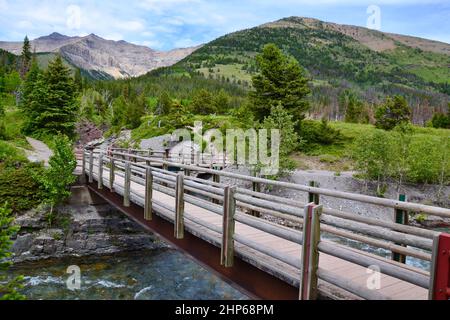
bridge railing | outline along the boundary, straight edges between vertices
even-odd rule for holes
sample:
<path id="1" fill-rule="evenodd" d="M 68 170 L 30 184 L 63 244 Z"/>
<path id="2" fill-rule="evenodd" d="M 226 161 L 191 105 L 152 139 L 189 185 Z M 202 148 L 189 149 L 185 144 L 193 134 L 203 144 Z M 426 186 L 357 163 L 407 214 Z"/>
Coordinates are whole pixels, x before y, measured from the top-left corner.
<path id="1" fill-rule="evenodd" d="M 192 150 L 186 152 L 185 148 L 177 152 L 172 151 L 168 148 L 164 150 L 146 149 L 118 148 L 109 148 L 107 152 L 111 153 L 112 152 L 125 154 L 129 154 L 151 158 L 151 160 L 161 160 L 204 167 L 217 168 L 223 168 L 231 164 L 231 163 L 224 153 L 218 153 L 214 154 Z M 123 155 L 120 157 L 128 157 Z M 137 158 L 132 158 L 137 161 Z"/>
<path id="2" fill-rule="evenodd" d="M 399 210 L 419 212 L 450 218 L 450 210 L 426 205 L 380 198 L 247 176 L 163 160 L 140 155 L 114 151 L 104 154 L 100 149 L 84 152 L 83 167 L 91 182 L 97 179 L 99 189 L 105 184 L 111 189 L 123 195 L 125 204 L 129 205 L 130 200 L 144 207 L 146 218 L 151 219 L 153 209 L 167 219 L 174 222 L 174 236 L 182 237 L 184 228 L 222 248 L 222 264 L 227 267 L 233 267 L 233 258 L 236 254 L 248 259 L 253 253 L 242 249 L 242 245 L 259 254 L 268 256 L 297 271 L 292 274 L 270 264 L 262 266 L 300 288 L 300 297 L 304 299 L 314 299 L 320 290 L 318 279 L 365 299 L 382 299 L 387 298 L 376 291 L 344 279 L 329 271 L 319 268 L 320 253 L 328 255 L 368 268 L 375 266 L 383 274 L 429 290 L 430 298 L 448 298 L 447 292 L 448 280 L 445 276 L 445 257 L 440 256 L 443 247 L 448 249 L 445 240 L 449 236 L 439 232 L 360 215 L 319 205 L 319 195 L 367 203 Z M 276 237 L 302 245 L 302 254 L 297 257 L 286 255 L 234 231 L 236 222 L 261 230 Z M 430 263 L 430 272 L 397 262 L 385 257 L 370 253 L 324 239 L 324 234 L 330 234 L 347 240 L 365 244 L 376 249 L 386 250 Z M 234 186 L 229 182 L 221 184 L 220 179 L 262 184 L 266 187 L 273 186 L 305 192 L 308 199 L 300 201 Z M 214 225 L 184 210 L 185 203 L 197 206 L 222 217 L 223 222 L 221 226 Z M 152 189 L 175 198 L 175 206 L 156 200 L 151 200 Z M 190 176 L 192 172 L 210 173 L 216 178 L 211 181 Z M 130 182 L 146 187 L 144 197 L 132 192 Z M 296 229 L 279 225 L 281 221 L 295 224 Z M 184 171 L 177 173 L 166 170 L 170 165 Z M 260 215 L 279 219 L 276 223 L 263 219 Z M 185 220 L 202 227 L 201 231 L 184 222 Z M 161 168 L 149 166 L 150 161 L 161 164 Z M 123 180 L 123 185 L 115 182 L 118 176 Z M 103 176 L 103 170 L 109 170 L 109 176 Z M 316 203 L 308 202 L 315 199 Z"/>

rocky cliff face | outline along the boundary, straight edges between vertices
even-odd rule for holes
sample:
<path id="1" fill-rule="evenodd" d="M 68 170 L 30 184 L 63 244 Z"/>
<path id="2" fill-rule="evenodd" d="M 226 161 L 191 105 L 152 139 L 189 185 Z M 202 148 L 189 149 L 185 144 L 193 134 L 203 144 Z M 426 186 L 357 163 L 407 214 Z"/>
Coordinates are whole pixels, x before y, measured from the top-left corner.
<path id="1" fill-rule="evenodd" d="M 70 37 L 56 33 L 47 36 L 41 37 L 31 41 L 32 48 L 38 53 L 60 53 L 68 62 L 81 69 L 93 75 L 98 74 L 105 74 L 116 79 L 139 76 L 157 68 L 162 67 L 171 66 L 184 58 L 197 49 L 198 47 L 178 49 L 166 52 L 156 51 L 147 47 L 133 44 L 123 41 L 116 41 L 106 40 L 96 35 L 92 34 L 85 37 Z M 22 52 L 22 42 L 0 42 L 0 48 L 18 55 Z"/>

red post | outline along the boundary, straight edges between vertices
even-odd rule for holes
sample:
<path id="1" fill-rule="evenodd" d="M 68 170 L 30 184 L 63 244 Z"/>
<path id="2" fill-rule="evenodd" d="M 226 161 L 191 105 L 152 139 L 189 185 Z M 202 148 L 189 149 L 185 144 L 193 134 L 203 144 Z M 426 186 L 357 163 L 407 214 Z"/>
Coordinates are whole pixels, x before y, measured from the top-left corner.
<path id="1" fill-rule="evenodd" d="M 450 234 L 443 233 L 436 239 L 438 243 L 435 250 L 434 257 L 432 273 L 432 292 L 429 292 L 433 295 L 430 297 L 434 300 L 450 300 Z"/>

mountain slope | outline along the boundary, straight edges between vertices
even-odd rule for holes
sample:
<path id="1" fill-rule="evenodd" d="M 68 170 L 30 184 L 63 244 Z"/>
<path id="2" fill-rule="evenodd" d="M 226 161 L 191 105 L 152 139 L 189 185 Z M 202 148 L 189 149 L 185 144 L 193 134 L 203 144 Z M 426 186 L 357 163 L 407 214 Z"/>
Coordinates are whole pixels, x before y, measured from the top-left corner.
<path id="1" fill-rule="evenodd" d="M 254 57 L 266 43 L 274 43 L 298 60 L 314 80 L 314 86 L 327 89 L 352 87 L 375 97 L 386 93 L 407 92 L 414 95 L 426 95 L 429 100 L 437 100 L 436 105 L 444 105 L 450 93 L 450 45 L 435 41 L 385 33 L 360 27 L 334 24 L 308 18 L 291 17 L 253 28 L 229 34 L 208 43 L 178 64 L 192 72 L 199 72 L 205 76 L 248 85 L 252 75 L 256 72 Z"/>
<path id="2" fill-rule="evenodd" d="M 124 41 L 116 41 L 106 40 L 93 34 L 83 37 L 69 37 L 56 33 L 47 36 L 41 37 L 31 41 L 32 48 L 38 53 L 60 53 L 63 58 L 70 64 L 83 70 L 85 74 L 89 74 L 92 78 L 123 78 L 139 76 L 157 68 L 162 67 L 169 66 L 177 62 L 193 52 L 196 48 L 177 49 L 166 52 L 159 52 L 144 46 L 135 45 Z M 22 49 L 22 42 L 0 42 L 0 48 L 19 55 Z"/>

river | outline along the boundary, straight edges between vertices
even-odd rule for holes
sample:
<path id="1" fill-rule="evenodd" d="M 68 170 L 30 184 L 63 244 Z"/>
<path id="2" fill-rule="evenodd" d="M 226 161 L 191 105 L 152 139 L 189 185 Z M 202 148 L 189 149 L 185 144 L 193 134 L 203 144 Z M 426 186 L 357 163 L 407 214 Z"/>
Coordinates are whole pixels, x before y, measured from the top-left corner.
<path id="1" fill-rule="evenodd" d="M 10 276 L 25 275 L 25 287 L 22 291 L 28 299 L 37 300 L 159 300 L 167 299 L 176 300 L 195 299 L 199 300 L 210 299 L 214 300 L 229 299 L 249 299 L 245 295 L 235 289 L 179 252 L 169 249 L 129 253 L 110 256 L 56 259 L 15 265 L 10 271 Z M 81 273 L 81 283 L 80 290 L 70 291 L 66 284 L 71 274 L 67 274 L 67 268 L 72 265 L 80 267 Z"/>

